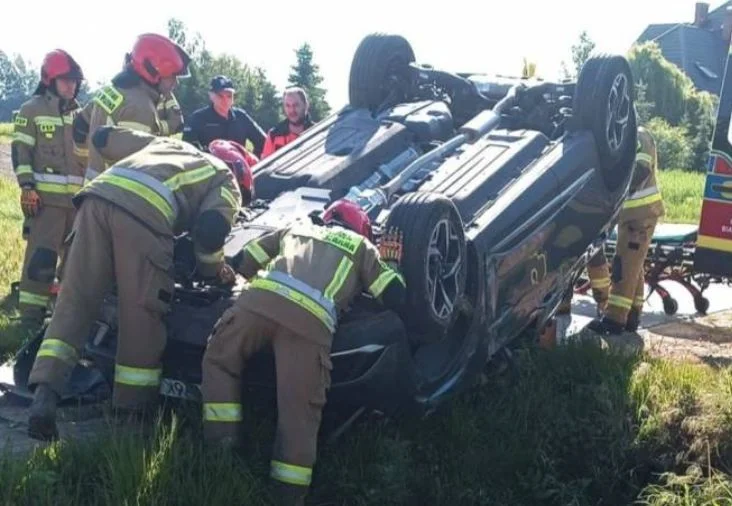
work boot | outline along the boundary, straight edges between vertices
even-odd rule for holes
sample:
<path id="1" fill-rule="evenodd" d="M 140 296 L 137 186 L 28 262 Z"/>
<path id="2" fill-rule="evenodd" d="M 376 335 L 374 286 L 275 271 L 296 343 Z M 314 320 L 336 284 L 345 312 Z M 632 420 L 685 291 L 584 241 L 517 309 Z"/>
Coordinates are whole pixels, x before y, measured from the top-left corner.
<path id="1" fill-rule="evenodd" d="M 33 401 L 30 407 L 30 411 L 28 423 L 28 434 L 30 438 L 46 441 L 52 441 L 58 439 L 58 430 L 56 424 L 56 412 L 59 396 L 47 383 L 40 383 L 36 388 Z"/>
<path id="2" fill-rule="evenodd" d="M 273 480 L 275 498 L 277 506 L 304 506 L 305 502 L 304 502 L 308 491 L 308 487 L 284 484 Z"/>
<path id="3" fill-rule="evenodd" d="M 597 318 L 591 321 L 587 326 L 588 329 L 602 335 L 615 335 L 622 334 L 625 329 L 623 325 L 607 317 L 603 317 L 601 318 Z"/>
<path id="4" fill-rule="evenodd" d="M 629 311 L 625 327 L 625 330 L 629 332 L 637 332 L 640 322 L 640 310 L 637 308 L 631 308 L 631 310 Z"/>

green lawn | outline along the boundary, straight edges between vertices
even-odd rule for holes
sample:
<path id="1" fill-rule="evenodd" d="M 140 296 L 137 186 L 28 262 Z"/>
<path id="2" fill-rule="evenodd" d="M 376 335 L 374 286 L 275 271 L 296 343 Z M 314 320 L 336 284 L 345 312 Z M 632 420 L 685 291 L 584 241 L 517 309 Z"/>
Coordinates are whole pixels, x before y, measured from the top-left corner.
<path id="1" fill-rule="evenodd" d="M 515 365 L 502 375 L 489 375 L 485 386 L 471 390 L 425 420 L 408 419 L 393 421 L 371 419 L 349 432 L 337 446 L 322 446 L 314 477 L 313 504 L 385 505 L 595 505 L 648 504 L 656 506 L 732 505 L 732 370 L 617 354 L 587 343 L 547 352 L 528 345 L 518 348 Z M 272 406 L 254 404 L 244 420 L 251 447 L 245 457 L 234 457 L 201 448 L 198 408 L 169 413 L 153 437 L 103 436 L 96 442 L 55 444 L 26 459 L 0 458 L 0 504 L 67 505 L 100 505 L 268 504 L 267 470 L 275 422 Z M 0 180 L 0 233 L 4 255 L 0 256 L 0 294 L 6 294 L 10 281 L 17 279 L 25 243 L 20 238 L 21 217 L 15 181 Z M 693 222 L 695 205 L 687 199 L 698 190 L 698 177 L 666 172 L 661 179 L 671 217 L 686 217 Z M 20 341 L 6 315 L 0 318 L 0 355 L 14 351 Z M 676 202 L 685 203 L 683 211 L 676 212 Z"/>
<path id="2" fill-rule="evenodd" d="M 659 172 L 660 185 L 666 210 L 666 215 L 662 221 L 670 223 L 690 223 L 697 224 L 701 213 L 702 199 L 705 180 L 705 173 L 691 172 L 680 170 L 668 170 Z"/>
<path id="3" fill-rule="evenodd" d="M 13 130 L 13 123 L 0 123 L 0 143 L 9 143 Z"/>

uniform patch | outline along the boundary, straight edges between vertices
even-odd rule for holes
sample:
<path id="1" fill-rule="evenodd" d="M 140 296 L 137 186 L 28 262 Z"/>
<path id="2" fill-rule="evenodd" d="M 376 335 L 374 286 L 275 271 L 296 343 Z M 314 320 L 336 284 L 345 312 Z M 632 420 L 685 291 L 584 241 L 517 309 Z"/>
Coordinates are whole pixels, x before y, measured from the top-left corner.
<path id="1" fill-rule="evenodd" d="M 109 115 L 110 115 L 120 107 L 124 100 L 123 95 L 112 86 L 106 86 L 97 92 L 93 100 L 97 104 Z"/>
<path id="2" fill-rule="evenodd" d="M 16 115 L 14 122 L 15 125 L 22 128 L 27 127 L 28 123 L 28 118 L 24 117 L 25 116 Z"/>
<path id="3" fill-rule="evenodd" d="M 355 254 L 361 242 L 361 240 L 352 236 L 346 232 L 338 231 L 328 231 L 322 236 L 322 240 L 339 248 L 351 254 Z"/>

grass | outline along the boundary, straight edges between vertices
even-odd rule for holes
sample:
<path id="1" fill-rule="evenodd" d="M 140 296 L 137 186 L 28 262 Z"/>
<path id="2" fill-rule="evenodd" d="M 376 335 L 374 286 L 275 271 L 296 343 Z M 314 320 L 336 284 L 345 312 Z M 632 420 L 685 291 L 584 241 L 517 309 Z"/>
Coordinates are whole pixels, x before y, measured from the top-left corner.
<path id="1" fill-rule="evenodd" d="M 13 130 L 13 123 L 0 123 L 0 143 L 10 143 L 11 137 Z"/>
<path id="2" fill-rule="evenodd" d="M 732 369 L 617 354 L 586 343 L 548 352 L 528 346 L 518 350 L 516 362 L 502 375 L 490 376 L 485 386 L 469 391 L 424 420 L 411 419 L 389 420 L 372 417 L 349 432 L 336 446 L 320 445 L 311 498 L 312 504 L 335 505 L 489 505 L 605 505 L 638 504 L 666 506 L 706 504 L 732 506 Z M 252 403 L 244 418 L 250 449 L 242 458 L 202 447 L 198 407 L 169 411 L 150 437 L 119 433 L 84 442 L 59 442 L 24 459 L 0 456 L 0 504 L 66 505 L 197 504 L 272 504 L 266 477 L 276 420 L 272 405 Z M 4 255 L 0 256 L 0 295 L 7 294 L 10 281 L 17 279 L 25 244 L 19 235 L 22 217 L 18 207 L 18 191 L 13 181 L 0 179 L 0 234 Z M 694 194 L 699 176 L 670 173 L 661 175 L 670 216 L 676 218 L 677 203 Z M 16 350 L 21 340 L 8 314 L 0 312 L 0 356 Z"/>
<path id="3" fill-rule="evenodd" d="M 313 481 L 312 504 L 387 505 L 453 504 L 458 505 L 599 505 L 644 504 L 653 505 L 732 504 L 730 473 L 732 469 L 732 370 L 715 370 L 705 365 L 672 363 L 613 353 L 586 342 L 550 352 L 531 348 L 519 352 L 516 367 L 490 380 L 489 386 L 472 390 L 424 420 L 371 420 L 354 428 L 337 446 L 321 446 Z M 0 503 L 44 505 L 87 504 L 270 504 L 267 470 L 275 421 L 271 407 L 255 405 L 244 418 L 250 446 L 244 457 L 232 456 L 201 445 L 196 410 L 169 414 L 150 438 L 118 434 L 76 444 L 58 443 L 34 453 L 28 460 L 0 459 Z"/>
<path id="4" fill-rule="evenodd" d="M 662 220 L 668 223 L 686 223 L 697 224 L 701 213 L 702 199 L 706 173 L 678 170 L 669 170 L 659 171 L 659 181 L 666 210 L 666 215 Z"/>

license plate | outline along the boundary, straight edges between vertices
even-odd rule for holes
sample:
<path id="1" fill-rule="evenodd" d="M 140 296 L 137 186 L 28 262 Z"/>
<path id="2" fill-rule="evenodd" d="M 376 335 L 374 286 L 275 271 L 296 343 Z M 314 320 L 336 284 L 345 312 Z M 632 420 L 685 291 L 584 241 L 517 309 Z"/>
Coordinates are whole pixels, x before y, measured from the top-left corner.
<path id="1" fill-rule="evenodd" d="M 160 393 L 165 396 L 170 397 L 196 401 L 200 401 L 201 397 L 200 388 L 197 384 L 188 384 L 182 381 L 168 378 L 163 378 L 161 382 Z"/>

